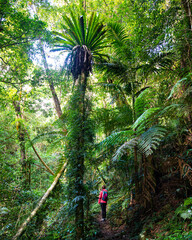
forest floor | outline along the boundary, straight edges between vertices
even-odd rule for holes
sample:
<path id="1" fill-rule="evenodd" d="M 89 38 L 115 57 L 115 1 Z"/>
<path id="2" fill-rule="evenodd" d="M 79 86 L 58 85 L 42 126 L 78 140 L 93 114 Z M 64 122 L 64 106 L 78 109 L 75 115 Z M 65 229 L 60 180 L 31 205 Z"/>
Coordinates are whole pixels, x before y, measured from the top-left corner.
<path id="1" fill-rule="evenodd" d="M 98 224 L 100 231 L 98 240 L 119 240 L 121 239 L 128 240 L 130 239 L 127 232 L 126 233 L 126 229 L 125 225 L 121 225 L 120 227 L 113 227 L 111 226 L 109 221 L 107 220 L 103 222 L 101 221 L 101 217 L 102 216 L 98 215 L 96 220 Z"/>

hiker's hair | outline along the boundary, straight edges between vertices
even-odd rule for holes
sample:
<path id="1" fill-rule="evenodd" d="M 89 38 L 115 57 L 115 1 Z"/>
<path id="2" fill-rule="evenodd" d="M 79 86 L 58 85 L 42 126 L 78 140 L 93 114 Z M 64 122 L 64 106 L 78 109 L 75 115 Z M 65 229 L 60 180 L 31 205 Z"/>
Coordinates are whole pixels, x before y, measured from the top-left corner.
<path id="1" fill-rule="evenodd" d="M 107 187 L 104 185 L 103 184 L 102 189 L 105 189 Z"/>

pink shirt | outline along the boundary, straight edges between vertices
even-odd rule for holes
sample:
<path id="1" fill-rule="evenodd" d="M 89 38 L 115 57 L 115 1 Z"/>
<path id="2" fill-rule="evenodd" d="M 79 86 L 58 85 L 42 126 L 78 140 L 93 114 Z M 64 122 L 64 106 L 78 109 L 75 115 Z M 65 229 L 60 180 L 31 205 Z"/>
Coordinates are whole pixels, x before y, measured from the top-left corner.
<path id="1" fill-rule="evenodd" d="M 100 204 L 101 203 L 107 203 L 107 201 L 103 201 L 102 198 L 103 194 L 103 190 L 104 191 L 108 192 L 107 191 L 106 189 L 103 189 L 100 191 L 98 203 Z"/>

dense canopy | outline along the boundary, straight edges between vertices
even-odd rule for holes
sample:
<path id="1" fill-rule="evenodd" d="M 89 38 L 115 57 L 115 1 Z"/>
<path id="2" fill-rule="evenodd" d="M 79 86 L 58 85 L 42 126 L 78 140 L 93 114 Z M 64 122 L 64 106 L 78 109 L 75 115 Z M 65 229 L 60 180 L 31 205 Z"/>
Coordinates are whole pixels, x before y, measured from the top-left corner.
<path id="1" fill-rule="evenodd" d="M 63 239 L 67 240 L 122 239 L 191 239 L 192 201 L 192 70 L 192 0 L 158 0 L 154 1 L 144 0 L 127 1 L 113 0 L 68 0 L 35 0 L 31 1 L 21 0 L 0 0 L 0 155 L 1 175 L 0 196 L 0 238 L 5 240 L 14 239 Z M 104 184 L 108 190 L 107 212 L 107 220 L 101 223 L 101 208 L 98 202 L 99 193 Z"/>

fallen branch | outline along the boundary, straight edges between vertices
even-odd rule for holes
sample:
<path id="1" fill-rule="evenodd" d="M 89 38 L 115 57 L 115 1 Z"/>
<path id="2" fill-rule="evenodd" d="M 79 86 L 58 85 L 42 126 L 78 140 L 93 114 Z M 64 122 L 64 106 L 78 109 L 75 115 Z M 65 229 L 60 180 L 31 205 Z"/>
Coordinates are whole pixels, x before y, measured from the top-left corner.
<path id="1" fill-rule="evenodd" d="M 55 178 L 53 182 L 49 188 L 39 202 L 36 207 L 31 213 L 30 215 L 21 226 L 14 237 L 13 236 L 13 240 L 15 240 L 22 234 L 25 229 L 27 225 L 36 214 L 37 212 L 46 200 L 51 192 L 53 190 L 62 174 L 66 167 L 66 163 L 67 164 L 66 162 L 62 167 L 61 169 Z"/>

